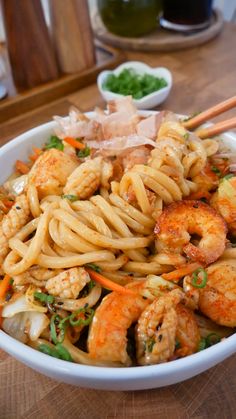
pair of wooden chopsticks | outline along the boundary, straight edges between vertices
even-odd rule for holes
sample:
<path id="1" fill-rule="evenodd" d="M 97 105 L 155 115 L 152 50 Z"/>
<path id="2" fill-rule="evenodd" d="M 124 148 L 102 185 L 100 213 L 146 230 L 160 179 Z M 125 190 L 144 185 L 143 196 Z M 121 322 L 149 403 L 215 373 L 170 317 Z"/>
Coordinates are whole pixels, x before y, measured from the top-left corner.
<path id="1" fill-rule="evenodd" d="M 203 123 L 216 116 L 236 106 L 236 96 L 233 97 L 214 106 L 202 112 L 188 120 L 182 123 L 186 129 L 191 130 L 197 127 Z M 196 134 L 202 139 L 211 137 L 219 134 L 233 128 L 236 128 L 236 116 L 232 118 L 218 123 L 213 125 L 208 128 L 201 128 L 196 131 Z"/>

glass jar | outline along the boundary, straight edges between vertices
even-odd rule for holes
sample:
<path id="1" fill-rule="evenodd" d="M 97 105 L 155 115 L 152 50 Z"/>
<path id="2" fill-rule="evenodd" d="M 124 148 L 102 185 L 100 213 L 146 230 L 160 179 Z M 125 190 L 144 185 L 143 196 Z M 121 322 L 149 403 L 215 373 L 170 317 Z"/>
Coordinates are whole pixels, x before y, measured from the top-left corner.
<path id="1" fill-rule="evenodd" d="M 144 35 L 154 30 L 157 26 L 157 21 L 158 15 L 161 9 L 161 0 L 97 0 L 98 9 L 103 22 L 107 29 L 111 32 L 120 36 L 137 37 Z"/>

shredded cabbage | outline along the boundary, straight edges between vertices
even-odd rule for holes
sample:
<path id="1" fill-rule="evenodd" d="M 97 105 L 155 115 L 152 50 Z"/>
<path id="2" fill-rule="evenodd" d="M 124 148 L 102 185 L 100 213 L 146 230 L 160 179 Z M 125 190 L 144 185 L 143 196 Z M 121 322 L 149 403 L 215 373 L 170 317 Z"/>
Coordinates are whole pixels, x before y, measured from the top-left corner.
<path id="1" fill-rule="evenodd" d="M 11 336 L 24 343 L 29 339 L 33 341 L 37 340 L 49 324 L 49 319 L 45 314 L 38 312 L 20 312 L 9 318 L 4 318 L 2 325 L 2 329 Z"/>

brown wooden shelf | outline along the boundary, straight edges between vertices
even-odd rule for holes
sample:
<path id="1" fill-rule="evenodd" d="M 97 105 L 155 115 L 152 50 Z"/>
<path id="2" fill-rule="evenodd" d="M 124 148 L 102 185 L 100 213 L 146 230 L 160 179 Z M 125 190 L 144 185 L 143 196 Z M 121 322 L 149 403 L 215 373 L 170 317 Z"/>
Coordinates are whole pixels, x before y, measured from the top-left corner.
<path id="1" fill-rule="evenodd" d="M 21 92 L 17 92 L 13 82 L 5 47 L 2 44 L 0 51 L 6 67 L 6 76 L 1 80 L 6 86 L 8 90 L 8 96 L 0 102 L 0 123 L 36 108 L 49 103 L 95 82 L 98 74 L 105 69 L 112 69 L 119 65 L 124 59 L 124 53 L 112 47 L 96 42 L 96 54 L 97 62 L 95 66 L 81 72 L 68 75 L 64 75 L 55 80 L 38 86 L 29 90 Z"/>

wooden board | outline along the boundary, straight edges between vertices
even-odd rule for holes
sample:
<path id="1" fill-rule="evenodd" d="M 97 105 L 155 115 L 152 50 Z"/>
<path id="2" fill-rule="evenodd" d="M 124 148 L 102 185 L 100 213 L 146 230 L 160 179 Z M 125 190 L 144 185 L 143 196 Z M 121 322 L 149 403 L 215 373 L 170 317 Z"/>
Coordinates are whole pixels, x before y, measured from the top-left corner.
<path id="1" fill-rule="evenodd" d="M 49 103 L 90 84 L 95 82 L 98 74 L 105 69 L 112 69 L 118 66 L 124 59 L 124 54 L 120 51 L 114 48 L 97 43 L 96 50 L 97 62 L 95 66 L 81 72 L 63 76 L 51 82 L 43 84 L 29 90 L 19 93 L 17 92 L 12 79 L 9 64 L 4 46 L 0 50 L 0 56 L 5 63 L 6 71 L 6 76 L 1 80 L 6 86 L 8 88 L 9 96 L 1 101 L 0 102 L 0 123 L 29 111 L 38 107 Z"/>
<path id="2" fill-rule="evenodd" d="M 97 38 L 105 43 L 122 49 L 126 49 L 138 51 L 173 51 L 193 47 L 205 43 L 219 34 L 223 27 L 223 15 L 219 10 L 215 10 L 211 24 L 207 29 L 193 33 L 186 34 L 170 31 L 159 27 L 152 33 L 142 37 L 137 38 L 121 37 L 108 31 L 104 25 L 98 13 L 95 14 L 92 20 L 94 33 Z"/>

